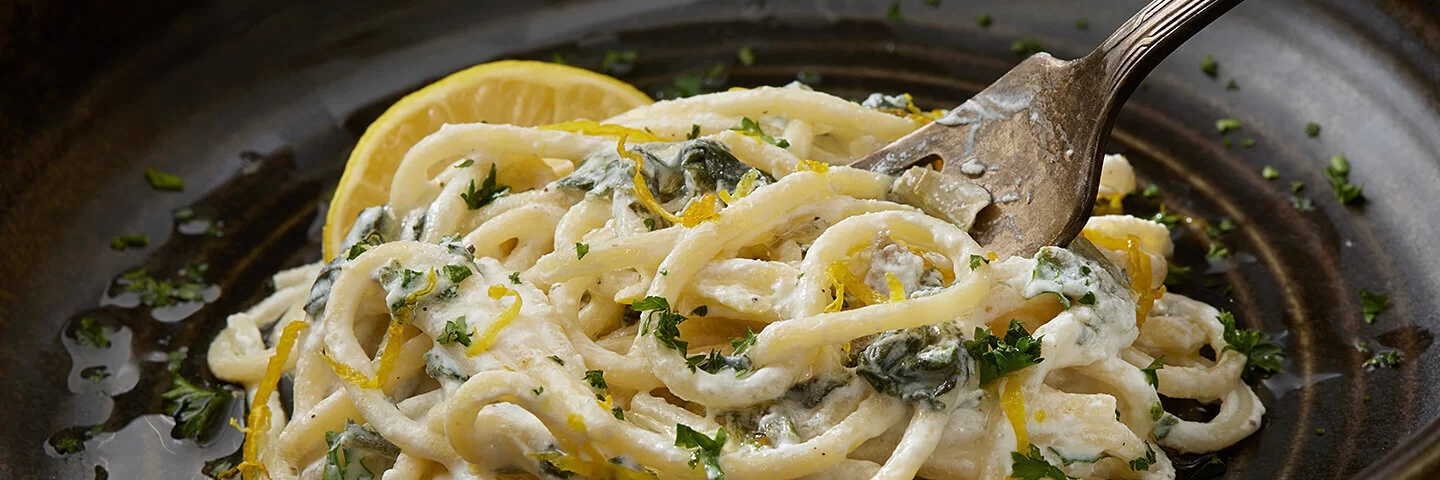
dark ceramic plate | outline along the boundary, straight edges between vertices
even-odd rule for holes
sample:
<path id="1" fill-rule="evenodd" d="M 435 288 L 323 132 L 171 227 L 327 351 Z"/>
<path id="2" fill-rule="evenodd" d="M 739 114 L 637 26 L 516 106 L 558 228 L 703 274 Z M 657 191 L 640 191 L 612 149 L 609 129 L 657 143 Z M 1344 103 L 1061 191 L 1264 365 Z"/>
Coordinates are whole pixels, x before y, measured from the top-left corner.
<path id="1" fill-rule="evenodd" d="M 728 63 L 726 85 L 783 84 L 800 77 L 826 91 L 853 98 L 872 91 L 912 92 L 925 106 L 954 106 L 1018 61 L 1011 42 L 1031 37 L 1059 57 L 1079 57 L 1140 6 L 1142 1 L 1046 0 L 900 2 L 901 20 L 886 20 L 891 1 L 818 0 L 798 2 L 348 2 L 231 1 L 207 6 L 94 2 L 29 2 L 0 6 L 0 159 L 0 273 L 0 478 L 191 478 L 216 459 L 233 458 L 241 436 L 216 422 L 198 442 L 173 439 L 160 394 L 170 387 L 166 353 L 188 348 L 180 373 L 212 384 L 202 354 L 228 314 L 263 297 L 271 271 L 317 258 L 318 217 L 351 146 L 366 125 L 399 96 L 462 67 L 503 57 L 556 58 L 598 69 L 607 49 L 638 49 L 639 61 L 619 76 L 655 92 L 682 74 Z M 1162 64 L 1122 111 L 1109 150 L 1129 153 L 1146 183 L 1159 185 L 1160 199 L 1131 201 L 1131 211 L 1153 212 L 1162 201 L 1168 212 L 1203 219 L 1232 218 L 1239 228 L 1218 238 L 1234 254 L 1219 263 L 1204 259 L 1210 242 L 1199 222 L 1177 230 L 1179 261 L 1195 268 L 1174 288 L 1236 312 L 1243 323 L 1269 332 L 1287 347 L 1287 373 L 1261 383 L 1268 411 L 1261 431 L 1218 455 L 1226 465 L 1217 469 L 1208 456 L 1180 456 L 1183 478 L 1434 478 L 1440 386 L 1431 333 L 1440 325 L 1440 255 L 1433 246 L 1440 235 L 1440 5 L 1430 0 L 1254 0 L 1237 7 Z M 148 310 L 112 286 L 121 273 L 140 265 L 162 280 L 190 262 L 206 262 L 204 301 Z M 1360 206 L 1340 206 L 1323 174 L 1330 155 L 1347 154 L 1368 201 Z M 85 316 L 115 332 L 104 350 L 78 344 L 74 333 Z M 153 191 L 142 178 L 146 166 L 177 173 L 187 182 L 182 193 Z M 1398 368 L 1366 369 L 1356 343 L 1405 356 Z M 1365 323 L 1357 290 L 1387 293 L 1392 309 Z M 146 248 L 112 252 L 108 242 L 119 234 L 147 234 L 154 242 Z M 1312 212 L 1293 206 L 1290 181 L 1303 181 Z M 1229 117 L 1243 122 L 1240 131 L 1220 136 L 1214 120 Z M 737 65 L 736 50 L 752 45 L 756 64 Z M 1200 72 L 1206 54 L 1219 60 L 1216 77 Z M 1265 164 L 1277 168 L 1281 179 L 1267 182 L 1259 173 Z M 1310 120 L 1323 126 L 1318 138 L 1304 134 Z M 196 217 L 177 220 L 172 211 L 187 206 Z M 989 29 L 976 24 L 981 13 L 994 18 Z M 61 456 L 58 445 L 82 451 Z"/>

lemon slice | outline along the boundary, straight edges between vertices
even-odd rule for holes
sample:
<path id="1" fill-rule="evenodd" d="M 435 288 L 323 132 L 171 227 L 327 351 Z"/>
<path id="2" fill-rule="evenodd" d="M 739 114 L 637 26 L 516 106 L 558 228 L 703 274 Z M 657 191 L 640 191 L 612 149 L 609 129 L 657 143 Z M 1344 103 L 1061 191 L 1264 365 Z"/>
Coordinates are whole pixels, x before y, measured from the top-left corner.
<path id="1" fill-rule="evenodd" d="M 507 60 L 482 64 L 454 73 L 403 98 L 393 105 L 368 127 L 353 150 L 330 204 L 323 233 L 324 259 L 333 259 L 360 211 L 387 202 L 392 178 L 407 151 L 420 140 L 445 124 L 484 123 L 535 126 L 581 119 L 601 120 L 636 107 L 653 103 L 650 97 L 628 84 L 614 78 L 583 69 L 545 62 Z"/>

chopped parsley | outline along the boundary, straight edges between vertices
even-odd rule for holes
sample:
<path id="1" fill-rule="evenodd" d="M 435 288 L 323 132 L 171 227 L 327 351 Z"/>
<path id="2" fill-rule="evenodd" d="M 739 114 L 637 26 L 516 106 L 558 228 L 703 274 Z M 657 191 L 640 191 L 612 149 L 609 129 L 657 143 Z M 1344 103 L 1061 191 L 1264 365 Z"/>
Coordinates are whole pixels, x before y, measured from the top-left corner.
<path id="1" fill-rule="evenodd" d="M 1349 205 L 1364 201 L 1363 188 L 1359 185 L 1349 183 L 1350 164 L 1344 155 L 1335 155 L 1330 158 L 1330 164 L 1326 169 L 1325 174 L 1335 191 L 1337 199 L 1344 205 Z"/>
<path id="2" fill-rule="evenodd" d="M 1395 350 L 1388 351 L 1377 353 L 1363 363 L 1363 366 L 1368 369 L 1381 368 L 1396 368 L 1404 359 L 1403 353 Z"/>
<path id="3" fill-rule="evenodd" d="M 1213 78 L 1217 77 L 1219 68 L 1218 63 L 1213 55 L 1207 55 L 1201 60 L 1200 67 L 1201 71 L 1206 75 Z"/>
<path id="4" fill-rule="evenodd" d="M 1157 184 L 1150 184 L 1142 190 L 1141 195 L 1145 198 L 1149 199 L 1153 199 L 1158 198 L 1160 194 L 1160 190 Z"/>
<path id="5" fill-rule="evenodd" d="M 1304 212 L 1313 211 L 1315 207 L 1312 200 L 1307 197 L 1297 196 L 1292 196 L 1290 200 L 1293 206 L 1299 211 Z"/>
<path id="6" fill-rule="evenodd" d="M 896 1 L 891 3 L 887 11 L 887 20 L 891 22 L 900 23 L 904 23 L 904 19 L 902 15 L 900 5 L 898 1 Z"/>
<path id="7" fill-rule="evenodd" d="M 1299 193 L 1303 191 L 1307 185 L 1302 181 L 1292 181 L 1290 186 L 1292 193 Z"/>
<path id="8" fill-rule="evenodd" d="M 736 355 L 739 355 L 744 353 L 755 344 L 758 334 L 748 327 L 745 336 L 740 338 L 731 338 L 730 341 Z"/>
<path id="9" fill-rule="evenodd" d="M 392 468 L 400 452 L 398 447 L 373 430 L 347 420 L 344 430 L 339 432 L 325 432 L 325 438 L 328 448 L 326 454 L 322 478 L 326 480 L 366 480 L 378 478 L 386 471 Z"/>
<path id="10" fill-rule="evenodd" d="M 1041 363 L 1041 345 L 1039 339 L 1032 337 L 1018 320 L 1012 319 L 1003 339 L 995 336 L 986 328 L 977 327 L 975 331 L 975 340 L 963 341 L 964 347 L 972 358 L 977 362 L 982 387 L 1010 373 Z"/>
<path id="11" fill-rule="evenodd" d="M 1131 460 L 1129 463 L 1130 468 L 1134 471 L 1147 471 L 1156 461 L 1156 456 L 1152 447 L 1147 443 L 1146 455 L 1142 457 Z"/>
<path id="12" fill-rule="evenodd" d="M 469 348 L 471 344 L 471 337 L 474 333 L 473 329 L 467 328 L 466 316 L 462 315 L 454 319 L 447 322 L 441 335 L 436 339 L 439 344 L 444 345 L 449 345 L 453 343 L 458 343 Z"/>
<path id="13" fill-rule="evenodd" d="M 87 380 L 98 383 L 111 376 L 106 366 L 101 365 L 101 366 L 90 367 L 81 371 L 81 376 Z"/>
<path id="14" fill-rule="evenodd" d="M 508 277 L 509 281 L 513 284 L 517 284 L 517 285 L 521 283 L 520 276 L 520 272 L 511 272 Z"/>
<path id="15" fill-rule="evenodd" d="M 986 265 L 989 264 L 989 260 L 983 256 L 974 254 L 969 256 L 969 266 L 972 271 L 978 268 L 982 265 Z"/>
<path id="16" fill-rule="evenodd" d="M 1168 229 L 1173 229 L 1177 227 L 1180 221 L 1180 217 L 1178 215 L 1167 213 L 1164 209 L 1162 204 L 1162 209 L 1151 216 L 1150 220 L 1163 225 Z"/>
<path id="17" fill-rule="evenodd" d="M 1228 248 L 1217 242 L 1213 242 L 1209 244 L 1209 249 L 1206 254 L 1207 258 L 1214 259 L 1222 259 L 1228 257 L 1231 253 Z"/>
<path id="18" fill-rule="evenodd" d="M 1224 327 L 1223 337 L 1227 345 L 1221 352 L 1232 350 L 1248 356 L 1244 373 L 1245 378 L 1263 377 L 1282 372 L 1283 368 L 1281 362 L 1286 358 L 1283 350 L 1277 345 L 1269 342 L 1269 334 L 1260 331 L 1237 328 L 1234 315 L 1225 310 L 1220 310 L 1218 320 Z"/>
<path id="19" fill-rule="evenodd" d="M 676 76 L 671 85 L 663 87 L 655 96 L 660 99 L 683 98 L 697 95 L 723 87 L 728 79 L 727 66 L 722 63 L 715 63 L 703 73 L 691 72 L 686 72 Z"/>
<path id="20" fill-rule="evenodd" d="M 737 52 L 737 58 L 741 65 L 748 66 L 753 65 L 755 61 L 755 52 L 751 46 L 746 45 L 741 47 Z"/>
<path id="21" fill-rule="evenodd" d="M 1157 371 L 1165 366 L 1165 356 L 1162 355 L 1153 361 L 1146 367 L 1141 369 L 1147 383 L 1153 387 L 1158 389 L 1158 376 Z"/>
<path id="22" fill-rule="evenodd" d="M 463 162 L 456 165 L 454 168 L 466 168 L 471 166 L 475 163 L 473 159 L 466 158 Z"/>
<path id="23" fill-rule="evenodd" d="M 653 333 L 659 345 L 678 351 L 682 356 L 686 355 L 689 343 L 679 339 L 678 325 L 686 320 L 686 317 L 671 310 L 667 300 L 663 297 L 649 296 L 632 303 L 631 308 L 639 312 L 653 312 L 642 327 L 641 335 L 645 335 L 653 323 L 654 329 Z"/>
<path id="24" fill-rule="evenodd" d="M 56 451 L 56 452 L 62 455 L 66 455 L 78 453 L 83 450 L 83 444 L 81 439 L 72 437 L 66 437 L 59 439 L 52 444 Z"/>
<path id="25" fill-rule="evenodd" d="M 1192 267 L 1173 264 L 1167 264 L 1167 274 L 1164 282 L 1165 285 L 1174 286 L 1183 282 L 1184 280 L 1183 276 L 1191 272 Z"/>
<path id="26" fill-rule="evenodd" d="M 990 14 L 986 13 L 987 14 L 982 14 L 976 17 L 976 21 L 977 25 L 983 28 L 989 28 L 993 23 L 993 19 Z"/>
<path id="27" fill-rule="evenodd" d="M 1237 82 L 1233 79 L 1232 79 L 1227 82 L 1226 87 L 1227 90 L 1239 90 L 1239 87 Z"/>
<path id="28" fill-rule="evenodd" d="M 117 282 L 126 292 L 137 293 L 142 304 L 149 307 L 165 307 L 184 302 L 203 302 L 206 286 L 200 283 L 201 277 L 207 266 L 203 264 L 192 264 L 181 270 L 181 274 L 189 281 L 176 282 L 168 280 L 157 280 L 142 268 L 133 269 L 121 275 Z"/>
<path id="29" fill-rule="evenodd" d="M 740 126 L 731 128 L 731 130 L 741 132 L 755 137 L 765 142 L 776 146 L 780 148 L 789 148 L 789 142 L 783 138 L 778 140 L 764 133 L 761 127 L 753 120 L 748 117 L 743 117 Z"/>
<path id="30" fill-rule="evenodd" d="M 109 336 L 111 330 L 107 327 L 101 324 L 94 317 L 86 316 L 80 318 L 74 332 L 74 339 L 81 345 L 97 348 L 108 348 L 112 345 Z"/>
<path id="31" fill-rule="evenodd" d="M 184 181 L 181 177 L 152 168 L 147 168 L 144 173 L 144 177 L 153 189 L 164 191 L 184 191 Z"/>
<path id="32" fill-rule="evenodd" d="M 543 386 L 539 386 L 533 389 L 532 388 L 532 392 L 537 396 L 541 396 L 544 392 L 544 388 Z"/>
<path id="33" fill-rule="evenodd" d="M 1320 436 L 1324 436 L 1327 430 L 1321 427 L 1318 427 L 1314 429 L 1314 431 L 1315 435 Z"/>
<path id="34" fill-rule="evenodd" d="M 1262 168 L 1261 174 L 1263 178 L 1268 181 L 1278 179 L 1280 175 L 1277 169 L 1276 169 L 1271 166 L 1267 165 Z"/>
<path id="35" fill-rule="evenodd" d="M 1321 131 L 1321 126 L 1314 122 L 1307 122 L 1304 128 L 1304 132 L 1306 136 L 1314 138 L 1314 137 L 1318 137 Z"/>
<path id="36" fill-rule="evenodd" d="M 1029 448 L 1028 455 L 1017 451 L 1011 453 L 1012 463 L 1012 470 L 1010 477 L 1019 480 L 1039 480 L 1043 479 L 1058 480 L 1069 480 L 1073 478 L 1064 473 L 1061 469 L 1049 463 L 1038 448 L 1032 444 Z"/>
<path id="37" fill-rule="evenodd" d="M 604 370 L 587 370 L 583 377 L 592 388 L 599 390 L 604 390 L 608 389 L 608 385 L 604 378 Z"/>
<path id="38" fill-rule="evenodd" d="M 941 0 L 925 0 L 926 4 L 933 7 L 937 7 L 941 5 Z"/>
<path id="39" fill-rule="evenodd" d="M 1240 129 L 1242 126 L 1241 122 L 1236 119 L 1230 118 L 1217 119 L 1215 123 L 1217 131 L 1221 134 L 1225 134 Z"/>
<path id="40" fill-rule="evenodd" d="M 1389 300 L 1387 296 L 1379 294 L 1373 293 L 1363 288 L 1359 289 L 1359 296 L 1361 300 L 1364 318 L 1367 324 L 1373 324 L 1378 315 L 1389 309 Z"/>
<path id="41" fill-rule="evenodd" d="M 706 435 L 684 424 L 676 424 L 675 446 L 694 450 L 688 463 L 691 469 L 703 465 L 708 480 L 724 480 L 725 476 L 720 464 L 720 457 L 722 449 L 728 439 L 724 428 L 719 429 L 713 438 Z"/>
<path id="42" fill-rule="evenodd" d="M 1236 224 L 1230 218 L 1225 218 L 1216 224 L 1207 226 L 1206 234 L 1209 238 L 1214 239 L 1219 237 L 1224 234 L 1234 230 L 1236 228 Z"/>
<path id="43" fill-rule="evenodd" d="M 1087 19 L 1083 18 L 1079 18 L 1074 23 L 1076 29 L 1082 30 L 1088 30 L 1090 25 Z"/>
<path id="44" fill-rule="evenodd" d="M 1223 138 L 1222 144 L 1225 149 L 1229 149 L 1232 148 L 1233 144 L 1233 140 L 1229 138 L 1225 138 L 1224 140 Z"/>
<path id="45" fill-rule="evenodd" d="M 801 71 L 796 73 L 796 80 L 807 85 L 817 85 L 823 81 L 824 77 L 823 73 L 819 72 Z"/>
<path id="46" fill-rule="evenodd" d="M 178 371 L 172 371 L 172 388 L 161 395 L 167 406 L 167 413 L 173 416 L 176 422 L 175 430 L 183 438 L 198 438 L 208 426 L 212 424 L 213 420 L 223 415 L 222 411 L 231 398 L 230 392 L 222 388 L 210 389 L 202 388 L 190 382 L 180 375 Z"/>
<path id="47" fill-rule="evenodd" d="M 488 175 L 483 181 L 480 189 L 477 191 L 475 187 L 475 181 L 472 179 L 469 184 L 467 191 L 460 194 L 466 204 L 469 210 L 477 210 L 508 194 L 510 190 L 510 186 L 497 186 L 497 167 L 492 162 Z"/>
<path id="48" fill-rule="evenodd" d="M 638 52 L 635 50 L 611 50 L 606 52 L 602 62 L 602 70 L 606 72 L 615 73 L 624 73 L 633 68 L 634 64 L 638 57 Z"/>
<path id="49" fill-rule="evenodd" d="M 114 250 L 124 250 L 128 248 L 141 248 L 149 245 L 149 238 L 145 235 L 120 235 L 110 241 L 110 248 Z"/>
<path id="50" fill-rule="evenodd" d="M 1024 38 L 1013 42 L 1010 46 L 1010 51 L 1017 56 L 1028 57 L 1044 51 L 1044 46 L 1034 39 L 1029 37 Z"/>
<path id="51" fill-rule="evenodd" d="M 687 140 L 694 140 L 700 136 L 701 129 L 698 124 L 692 124 L 692 129 L 687 135 Z M 654 228 L 654 220 L 646 217 L 646 224 L 652 231 Z"/>
<path id="52" fill-rule="evenodd" d="M 472 275 L 473 273 L 468 267 L 461 265 L 452 265 L 443 266 L 442 270 L 452 284 L 459 284 Z"/>
<path id="53" fill-rule="evenodd" d="M 1255 146 L 1256 142 L 1253 138 L 1247 138 L 1241 138 L 1241 144 L 1243 148 L 1251 148 Z"/>
<path id="54" fill-rule="evenodd" d="M 563 366 L 566 364 L 565 361 L 556 355 L 549 355 L 548 359 L 557 364 L 561 366 Z"/>

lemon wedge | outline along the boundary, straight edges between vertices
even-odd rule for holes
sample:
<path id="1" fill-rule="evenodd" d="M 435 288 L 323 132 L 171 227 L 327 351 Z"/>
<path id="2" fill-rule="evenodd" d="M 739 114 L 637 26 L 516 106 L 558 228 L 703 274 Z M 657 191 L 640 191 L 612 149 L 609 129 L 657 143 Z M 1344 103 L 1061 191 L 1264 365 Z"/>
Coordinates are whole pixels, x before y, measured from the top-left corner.
<path id="1" fill-rule="evenodd" d="M 354 148 L 329 206 L 323 233 L 324 259 L 329 260 L 336 256 L 344 238 L 363 209 L 387 203 L 392 179 L 406 152 L 420 140 L 446 124 L 483 123 L 535 126 L 583 119 L 601 120 L 636 107 L 653 103 L 650 97 L 629 84 L 608 76 L 575 67 L 536 61 L 505 60 L 482 64 L 457 72 L 404 97 L 389 108 L 369 126 Z"/>

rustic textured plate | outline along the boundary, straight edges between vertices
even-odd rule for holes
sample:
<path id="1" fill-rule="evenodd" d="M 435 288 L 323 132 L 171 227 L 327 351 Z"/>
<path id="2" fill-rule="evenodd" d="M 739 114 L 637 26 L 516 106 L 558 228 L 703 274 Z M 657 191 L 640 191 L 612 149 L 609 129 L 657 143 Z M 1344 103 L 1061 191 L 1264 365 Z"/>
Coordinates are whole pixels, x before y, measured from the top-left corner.
<path id="1" fill-rule="evenodd" d="M 657 92 L 687 72 L 702 76 L 716 63 L 726 64 L 725 85 L 783 84 L 799 77 L 821 89 L 853 98 L 874 91 L 914 93 L 925 106 L 953 106 L 1017 62 L 1011 43 L 1029 37 L 1061 57 L 1080 56 L 1144 2 L 1096 0 L 902 1 L 898 19 L 886 19 L 891 1 L 814 1 L 804 2 L 466 2 L 319 2 L 225 2 L 210 6 L 89 2 L 23 3 L 0 7 L 0 159 L 0 272 L 0 478 L 190 478 L 214 460 L 233 457 L 241 437 L 217 422 L 202 442 L 172 440 L 160 393 L 169 388 L 169 352 L 189 349 L 180 372 L 209 382 L 202 353 L 227 314 L 264 296 L 269 272 L 316 258 L 317 215 L 358 133 L 397 97 L 461 67 L 502 57 L 557 58 L 598 69 L 607 49 L 638 49 L 640 59 L 618 76 Z M 1218 454 L 1226 466 L 1217 468 L 1207 456 L 1180 456 L 1183 478 L 1434 477 L 1440 428 L 1425 429 L 1440 413 L 1440 379 L 1430 333 L 1440 326 L 1440 257 L 1433 246 L 1440 233 L 1440 6 L 1431 1 L 1264 0 L 1248 2 L 1220 20 L 1160 66 L 1121 114 L 1110 150 L 1130 153 L 1146 184 L 1159 185 L 1160 199 L 1132 201 L 1127 208 L 1215 220 L 1230 217 L 1239 227 L 1217 239 L 1234 252 L 1226 261 L 1206 262 L 1209 241 L 1199 222 L 1177 231 L 1180 261 L 1195 268 L 1176 288 L 1236 312 L 1243 322 L 1270 332 L 1287 347 L 1287 373 L 1263 382 L 1267 422 L 1256 435 Z M 206 262 L 204 301 L 147 310 L 112 285 L 120 274 L 138 265 L 164 280 L 191 262 Z M 1369 202 L 1348 208 L 1337 203 L 1322 170 L 1334 154 L 1346 154 Z M 72 333 L 83 316 L 114 332 L 109 349 L 80 345 Z M 1405 355 L 1400 367 L 1366 371 L 1357 343 Z M 142 176 L 152 166 L 184 177 L 184 192 L 154 192 Z M 1365 324 L 1357 290 L 1388 293 L 1393 308 Z M 147 234 L 154 242 L 146 248 L 112 252 L 108 241 L 119 234 Z M 1213 123 L 1224 116 L 1241 120 L 1243 129 L 1222 137 Z M 1198 67 L 1206 54 L 1218 59 L 1218 75 L 1208 77 Z M 756 63 L 740 66 L 734 52 L 749 45 Z M 55 447 L 68 438 L 83 450 L 63 456 Z M 1259 173 L 1264 164 L 1277 168 L 1281 179 L 1266 182 Z M 1313 201 L 1313 211 L 1297 210 L 1291 196 Z M 1323 126 L 1318 138 L 1303 133 L 1309 120 Z M 189 206 L 195 217 L 179 220 L 171 211 Z M 987 29 L 974 20 L 983 13 L 994 19 Z M 1305 182 L 1305 191 L 1292 195 L 1291 181 Z"/>

